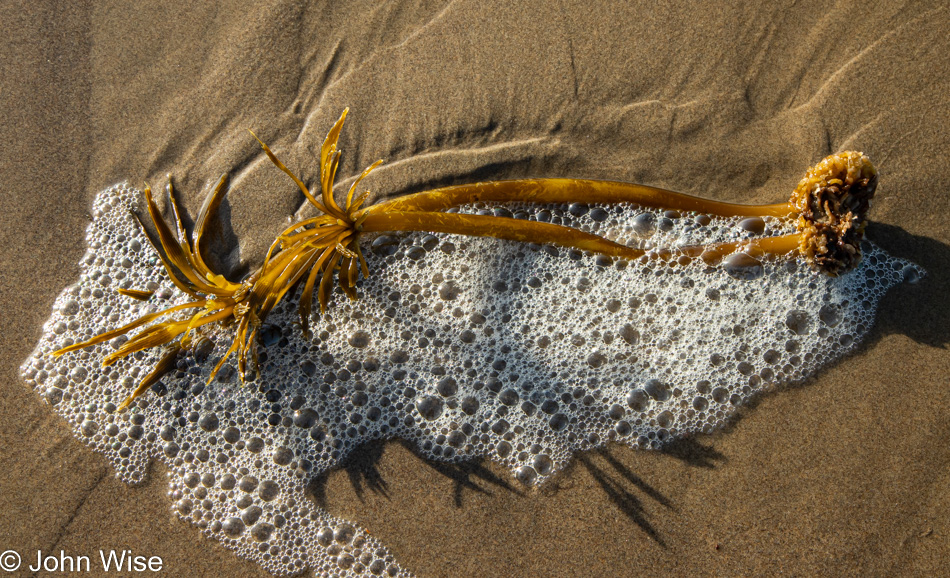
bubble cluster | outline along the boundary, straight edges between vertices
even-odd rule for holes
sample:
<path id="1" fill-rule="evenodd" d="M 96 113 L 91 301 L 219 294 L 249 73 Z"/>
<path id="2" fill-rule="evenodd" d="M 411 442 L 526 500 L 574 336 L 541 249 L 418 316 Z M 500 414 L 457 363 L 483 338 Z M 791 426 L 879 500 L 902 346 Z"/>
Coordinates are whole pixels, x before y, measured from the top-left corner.
<path id="1" fill-rule="evenodd" d="M 633 263 L 557 247 L 439 234 L 389 234 L 363 240 L 371 275 L 357 287 L 362 298 L 352 302 L 336 289 L 326 315 L 314 320 L 310 339 L 299 332 L 295 300 L 287 299 L 268 318 L 259 335 L 258 377 L 242 385 L 233 364 L 227 364 L 210 385 L 204 382 L 232 340 L 227 327 L 206 331 L 189 351 L 181 353 L 174 370 L 122 414 L 115 410 L 159 359 L 161 351 L 142 351 L 103 369 L 101 359 L 124 342 L 124 337 L 54 359 L 49 353 L 187 299 L 165 276 L 161 263 L 127 213 L 139 192 L 121 184 L 97 196 L 78 282 L 60 295 L 34 354 L 22 365 L 23 378 L 71 424 L 78 437 L 111 460 L 120 479 L 140 482 L 152 458 L 169 464 L 170 497 L 179 516 L 276 574 L 293 574 L 311 566 L 319 575 L 405 575 L 390 553 L 365 531 L 316 507 L 305 495 L 308 484 L 368 439 L 408 439 L 427 459 L 453 461 L 483 456 L 504 464 L 525 484 L 539 483 L 564 467 L 574 453 L 614 441 L 641 448 L 656 448 L 675 436 L 713 430 L 753 394 L 797 381 L 853 349 L 870 328 L 879 298 L 894 284 L 921 276 L 922 270 L 867 243 L 862 265 L 837 279 L 814 273 L 798 259 L 758 260 L 738 252 L 714 268 L 699 260 L 662 261 L 649 250 L 791 232 L 788 225 L 772 218 L 731 219 L 626 206 L 470 205 L 459 210 L 569 225 L 649 252 Z M 118 295 L 117 287 L 157 290 L 147 303 Z"/>

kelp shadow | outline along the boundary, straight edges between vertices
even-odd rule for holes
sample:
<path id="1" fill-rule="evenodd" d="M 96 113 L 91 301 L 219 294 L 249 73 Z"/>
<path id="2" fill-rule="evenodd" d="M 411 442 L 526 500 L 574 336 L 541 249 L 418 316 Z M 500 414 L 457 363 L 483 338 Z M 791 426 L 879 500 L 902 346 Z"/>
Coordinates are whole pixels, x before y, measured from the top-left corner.
<path id="1" fill-rule="evenodd" d="M 670 499 L 642 477 L 636 473 L 617 455 L 617 451 L 638 451 L 613 444 L 612 445 L 578 453 L 575 461 L 586 470 L 612 503 L 644 532 L 647 536 L 664 549 L 668 546 L 648 515 L 647 504 L 651 501 L 672 512 L 678 511 L 675 505 Z M 693 467 L 712 469 L 728 461 L 724 455 L 711 446 L 701 445 L 693 436 L 669 442 L 657 451 Z"/>
<path id="2" fill-rule="evenodd" d="M 479 458 L 457 462 L 439 462 L 421 457 L 414 451 L 410 443 L 403 441 L 402 445 L 408 449 L 423 463 L 445 477 L 453 481 L 453 491 L 454 505 L 458 508 L 463 507 L 463 494 L 466 489 L 478 493 L 490 496 L 492 487 L 504 490 L 520 496 L 524 494 L 522 490 L 505 479 L 497 475 L 485 466 L 485 458 Z"/>
<path id="3" fill-rule="evenodd" d="M 725 463 L 729 461 L 726 456 L 710 445 L 703 445 L 695 437 L 684 437 L 670 442 L 663 446 L 659 451 L 664 454 L 677 459 L 690 466 L 708 469 L 715 469 L 719 462 Z"/>
<path id="4" fill-rule="evenodd" d="M 930 237 L 912 234 L 897 226 L 871 222 L 867 230 L 867 237 L 893 255 L 909 260 L 926 270 L 926 275 L 915 283 L 906 283 L 893 288 L 881 300 L 874 326 L 867 339 L 868 344 L 875 343 L 883 336 L 896 333 L 907 336 L 918 343 L 939 348 L 946 348 L 950 338 L 950 259 L 950 246 Z"/>
<path id="5" fill-rule="evenodd" d="M 232 220 L 231 216 L 232 210 L 229 198 L 225 196 L 222 200 L 217 211 L 217 217 L 210 222 L 208 234 L 213 240 L 209 245 L 228 249 L 226 251 L 216 252 L 211 252 L 205 257 L 210 267 L 214 270 L 227 272 L 226 277 L 233 281 L 246 279 L 251 270 L 251 262 L 241 263 L 239 240 L 232 226 Z"/>
<path id="6" fill-rule="evenodd" d="M 225 194 L 214 213 L 209 216 L 202 255 L 212 271 L 222 272 L 227 279 L 234 281 L 242 280 L 249 274 L 251 263 L 241 264 L 239 240 L 232 225 L 232 210 L 229 196 Z M 175 197 L 179 204 L 180 217 L 189 239 L 195 228 L 198 211 L 191 212 L 183 209 L 182 202 L 188 193 L 180 189 L 180 180 L 173 179 Z M 154 244 L 158 242 L 158 233 L 148 213 L 144 200 L 140 198 L 136 202 L 135 214 Z M 153 195 L 166 223 L 173 223 L 174 219 L 165 181 L 160 187 L 153 190 Z M 203 195 L 210 195 L 213 191 L 207 187 L 202 191 Z M 209 246 L 219 249 L 209 251 Z"/>
<path id="7" fill-rule="evenodd" d="M 375 440 L 356 447 L 338 467 L 347 473 L 349 483 L 360 501 L 364 502 L 367 491 L 390 500 L 390 484 L 379 467 L 387 444 L 396 442 L 409 451 L 417 461 L 453 482 L 453 500 L 456 508 L 463 508 L 465 491 L 492 496 L 495 489 L 523 496 L 530 490 L 511 476 L 498 475 L 486 466 L 486 457 L 456 462 L 440 462 L 421 456 L 411 442 L 400 440 Z M 668 546 L 649 515 L 648 505 L 652 502 L 671 512 L 678 510 L 671 499 L 633 470 L 616 452 L 631 449 L 613 444 L 605 447 L 579 452 L 566 470 L 536 489 L 543 493 L 563 491 L 562 481 L 575 467 L 583 467 L 613 504 L 655 543 L 664 548 Z M 690 437 L 672 441 L 657 451 L 693 467 L 712 469 L 728 461 L 721 452 Z M 308 493 L 320 508 L 328 509 L 327 487 L 331 470 L 315 478 L 308 487 Z"/>
<path id="8" fill-rule="evenodd" d="M 441 462 L 422 457 L 410 442 L 402 440 L 374 440 L 358 446 L 339 464 L 338 468 L 346 472 L 351 486 L 360 501 L 364 502 L 367 490 L 388 500 L 390 483 L 383 476 L 380 465 L 387 444 L 394 442 L 403 446 L 420 462 L 453 482 L 453 493 L 454 503 L 457 508 L 462 508 L 465 490 L 491 496 L 494 489 L 511 492 L 517 495 L 523 495 L 523 491 L 510 481 L 496 474 L 486 467 L 484 458 L 478 458 L 456 462 Z M 320 507 L 326 509 L 328 505 L 327 488 L 330 473 L 336 469 L 331 469 L 315 478 L 308 487 L 308 492 Z"/>
<path id="9" fill-rule="evenodd" d="M 379 466 L 384 450 L 385 442 L 377 440 L 363 444 L 356 448 L 335 468 L 325 471 L 310 483 L 307 491 L 321 508 L 326 509 L 328 504 L 327 493 L 327 485 L 330 473 L 339 468 L 345 471 L 356 495 L 363 503 L 366 490 L 389 499 L 388 489 L 389 485 L 380 473 Z"/>
<path id="10" fill-rule="evenodd" d="M 631 470 L 614 456 L 612 448 L 598 448 L 600 449 L 580 453 L 575 458 L 578 464 L 588 471 L 598 486 L 615 506 L 657 544 L 665 549 L 667 544 L 649 518 L 645 505 L 645 498 L 649 498 L 668 509 L 675 510 L 669 499 Z"/>

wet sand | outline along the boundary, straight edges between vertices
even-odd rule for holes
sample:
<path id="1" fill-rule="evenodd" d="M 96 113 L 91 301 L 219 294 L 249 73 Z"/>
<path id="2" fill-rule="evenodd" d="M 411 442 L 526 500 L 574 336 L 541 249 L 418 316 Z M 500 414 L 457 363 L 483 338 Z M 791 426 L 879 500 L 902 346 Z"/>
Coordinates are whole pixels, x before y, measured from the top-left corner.
<path id="1" fill-rule="evenodd" d="M 35 550 L 96 556 L 99 549 L 124 548 L 164 558 L 166 576 L 267 575 L 172 515 L 162 465 L 156 464 L 143 487 L 127 488 L 18 377 L 18 367 L 33 348 L 56 295 L 76 278 L 92 199 L 101 189 L 120 181 L 159 183 L 172 172 L 189 215 L 196 214 L 205 190 L 225 171 L 232 177 L 219 264 L 235 274 L 260 260 L 275 232 L 303 203 L 292 183 L 272 167 L 245 129 L 252 128 L 301 174 L 315 175 L 315 156 L 330 124 L 347 105 L 352 113 L 341 140 L 343 182 L 380 157 L 387 162 L 367 183 L 381 197 L 444 184 L 535 176 L 571 176 L 640 182 L 727 201 L 768 202 L 784 200 L 808 166 L 831 152 L 853 148 L 869 154 L 882 174 L 868 236 L 891 253 L 921 264 L 930 274 L 917 285 L 899 287 L 886 297 L 868 341 L 857 353 L 801 385 L 760 398 L 722 432 L 677 442 L 662 453 L 615 447 L 580 455 L 568 470 L 540 489 L 523 489 L 504 469 L 487 462 L 455 466 L 423 461 L 397 441 L 369 446 L 314 486 L 314 497 L 334 514 L 358 523 L 388 546 L 401 564 L 421 576 L 808 575 L 944 575 L 950 573 L 950 226 L 950 165 L 950 13 L 940 3 L 774 7 L 767 2 L 663 8 L 647 3 L 488 4 L 463 1 L 328 4 L 223 2 L 207 7 L 174 9 L 156 1 L 102 3 L 82 9 L 69 2 L 5 3 L 0 7 L 1 51 L 0 126 L 5 127 L 0 169 L 0 341 L 2 348 L 0 411 L 0 551 L 12 548 L 35 560 Z"/>

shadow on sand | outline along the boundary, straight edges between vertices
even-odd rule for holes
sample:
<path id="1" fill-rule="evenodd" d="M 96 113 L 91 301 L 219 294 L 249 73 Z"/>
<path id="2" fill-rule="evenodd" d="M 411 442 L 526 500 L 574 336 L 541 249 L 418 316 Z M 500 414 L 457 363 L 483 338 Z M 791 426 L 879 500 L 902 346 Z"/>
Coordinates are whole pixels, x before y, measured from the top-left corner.
<path id="1" fill-rule="evenodd" d="M 511 476 L 499 475 L 487 467 L 485 458 L 456 463 L 437 462 L 420 456 L 407 441 L 377 441 L 365 443 L 355 450 L 340 466 L 346 473 L 353 489 L 360 500 L 364 502 L 367 491 L 390 500 L 388 483 L 380 470 L 380 463 L 387 444 L 398 443 L 410 451 L 423 464 L 453 482 L 453 499 L 455 507 L 462 508 L 465 491 L 492 496 L 493 490 L 500 490 L 524 497 L 530 490 Z M 622 452 L 634 451 L 622 446 L 612 445 L 578 454 L 566 472 L 578 467 L 584 468 L 612 503 L 643 532 L 664 549 L 667 545 L 649 517 L 648 505 L 653 502 L 671 511 L 676 509 L 670 499 L 626 465 Z M 658 451 L 692 467 L 711 469 L 727 461 L 725 456 L 711 446 L 702 444 L 693 437 L 673 441 Z M 329 474 L 325 473 L 311 483 L 309 491 L 318 505 L 325 510 L 328 506 L 327 487 Z M 559 492 L 559 476 L 537 489 Z"/>

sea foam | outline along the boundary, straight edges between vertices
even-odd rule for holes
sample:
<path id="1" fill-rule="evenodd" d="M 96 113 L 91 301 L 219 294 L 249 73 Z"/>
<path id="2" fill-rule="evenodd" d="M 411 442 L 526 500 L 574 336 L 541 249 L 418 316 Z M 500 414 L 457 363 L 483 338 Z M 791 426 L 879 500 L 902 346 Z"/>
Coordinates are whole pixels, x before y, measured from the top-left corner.
<path id="1" fill-rule="evenodd" d="M 177 363 L 177 368 L 121 414 L 115 410 L 159 359 L 161 351 L 143 351 L 103 368 L 100 360 L 127 337 L 54 358 L 49 353 L 187 299 L 166 276 L 157 256 L 128 214 L 140 192 L 121 184 L 97 195 L 78 282 L 59 295 L 35 352 L 22 366 L 22 377 L 73 426 L 76 436 L 111 460 L 119 479 L 141 482 L 151 458 L 167 463 L 174 511 L 209 535 L 276 574 L 295 574 L 309 567 L 319 575 L 406 575 L 383 545 L 352 523 L 332 517 L 306 496 L 307 485 L 369 439 L 401 438 L 411 441 L 422 456 L 448 462 L 483 457 L 505 464 L 523 484 L 539 484 L 565 466 L 574 453 L 617 441 L 636 448 L 657 448 L 670 439 L 717 428 L 753 395 L 799 381 L 854 349 L 869 330 L 880 298 L 891 287 L 924 272 L 865 241 L 865 258 L 855 270 L 836 278 L 817 274 L 797 259 L 755 260 L 739 254 L 714 267 L 697 260 L 670 263 L 648 256 L 633 263 L 561 248 L 480 238 L 418 233 L 381 236 L 363 241 L 371 275 L 358 285 L 359 301 L 349 301 L 336 289 L 327 315 L 314 320 L 310 340 L 300 333 L 295 301 L 289 298 L 270 315 L 259 333 L 259 376 L 242 385 L 233 365 L 227 365 L 209 386 L 204 382 L 232 340 L 227 327 L 208 331 Z M 510 204 L 468 206 L 460 210 L 565 224 L 644 249 L 738 240 L 758 234 L 788 234 L 790 225 L 774 219 L 729 219 L 627 206 L 541 206 Z M 118 295 L 117 287 L 157 290 L 147 303 Z"/>

